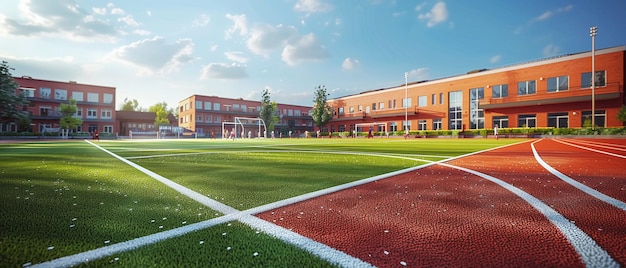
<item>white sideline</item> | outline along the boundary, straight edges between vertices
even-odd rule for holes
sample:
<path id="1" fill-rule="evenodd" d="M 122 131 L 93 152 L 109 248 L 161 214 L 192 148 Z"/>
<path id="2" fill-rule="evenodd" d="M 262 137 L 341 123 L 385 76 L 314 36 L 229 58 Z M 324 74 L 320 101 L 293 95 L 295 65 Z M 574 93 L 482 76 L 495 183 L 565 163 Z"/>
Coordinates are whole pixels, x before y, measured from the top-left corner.
<path id="1" fill-rule="evenodd" d="M 626 156 L 612 153 L 594 149 L 575 144 L 562 141 L 558 140 L 554 140 L 560 143 L 575 147 L 582 149 L 591 151 L 608 155 L 621 158 L 626 158 Z M 605 147 L 606 149 L 606 146 L 602 146 L 596 145 L 594 146 L 601 147 Z M 620 150 L 624 150 L 622 149 L 613 148 L 611 149 Z"/>
<path id="2" fill-rule="evenodd" d="M 538 163 L 551 173 L 560 179 L 591 196 L 616 207 L 623 210 L 626 210 L 626 203 L 602 193 L 584 184 L 579 182 L 560 172 L 545 162 L 541 157 L 535 148 L 534 144 L 542 140 L 538 140 L 530 144 L 535 158 Z M 579 147 L 581 146 L 573 145 L 572 146 Z"/>

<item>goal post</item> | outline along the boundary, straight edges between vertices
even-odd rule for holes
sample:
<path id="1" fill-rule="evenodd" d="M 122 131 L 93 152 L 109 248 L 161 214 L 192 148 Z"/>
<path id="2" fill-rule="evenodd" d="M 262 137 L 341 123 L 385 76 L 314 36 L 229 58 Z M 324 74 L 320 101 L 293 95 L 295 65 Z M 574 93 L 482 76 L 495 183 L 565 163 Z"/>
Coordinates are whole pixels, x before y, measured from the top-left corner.
<path id="1" fill-rule="evenodd" d="M 230 122 L 222 122 L 222 131 L 223 135 L 227 131 L 231 134 L 224 138 L 246 138 L 259 137 L 257 138 L 265 137 L 266 130 L 266 126 L 264 120 L 260 118 L 240 117 L 234 117 L 234 121 Z M 231 126 L 231 130 L 228 130 L 227 126 Z M 256 129 L 256 133 L 251 132 Z M 234 130 L 234 136 L 232 133 Z"/>
<path id="2" fill-rule="evenodd" d="M 374 128 L 372 132 L 380 132 L 380 136 L 383 136 L 383 133 L 388 133 L 388 124 L 387 122 L 383 123 L 373 122 L 375 123 L 358 123 L 354 125 L 354 135 L 355 135 L 359 132 L 368 132 L 370 128 Z"/>

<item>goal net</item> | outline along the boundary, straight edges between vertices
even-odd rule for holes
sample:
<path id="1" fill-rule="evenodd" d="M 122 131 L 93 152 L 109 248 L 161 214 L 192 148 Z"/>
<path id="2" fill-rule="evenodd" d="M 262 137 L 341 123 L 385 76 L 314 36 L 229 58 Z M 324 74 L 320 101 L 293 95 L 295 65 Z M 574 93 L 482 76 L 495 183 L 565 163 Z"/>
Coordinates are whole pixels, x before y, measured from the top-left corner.
<path id="1" fill-rule="evenodd" d="M 264 120 L 260 118 L 235 117 L 233 122 L 222 122 L 222 131 L 224 138 L 260 138 L 265 137 L 266 130 L 266 126 Z"/>
<path id="2" fill-rule="evenodd" d="M 354 135 L 355 135 L 360 132 L 364 132 L 369 134 L 370 129 L 372 130 L 372 134 L 378 132 L 380 137 L 381 136 L 386 136 L 387 130 L 388 130 L 387 123 L 379 123 L 376 122 L 372 123 L 361 123 L 355 124 L 354 129 Z"/>

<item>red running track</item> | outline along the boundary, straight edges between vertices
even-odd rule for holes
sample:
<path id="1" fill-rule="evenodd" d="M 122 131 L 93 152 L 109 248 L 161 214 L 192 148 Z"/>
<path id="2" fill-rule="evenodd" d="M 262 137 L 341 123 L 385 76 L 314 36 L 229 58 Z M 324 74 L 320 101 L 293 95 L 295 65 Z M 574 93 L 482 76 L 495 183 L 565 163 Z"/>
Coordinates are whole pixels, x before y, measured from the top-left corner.
<path id="1" fill-rule="evenodd" d="M 549 165 L 572 178 L 622 202 L 626 199 L 626 159 L 578 148 L 552 140 L 539 140 L 534 143 L 527 142 L 457 159 L 447 162 L 450 166 L 434 165 L 258 214 L 257 216 L 380 267 L 462 266 L 467 267 L 543 267 L 626 266 L 626 211 L 588 194 L 552 174 L 539 164 L 533 154 L 531 144 L 535 146 L 540 157 Z M 610 259 L 582 259 L 580 252 L 556 225 L 527 201 L 507 188 L 477 174 L 455 168 L 455 166 L 479 171 L 529 194 L 566 218 L 566 222 L 586 234 Z M 624 144 L 626 140 L 607 140 L 608 144 Z M 614 150 L 611 152 L 626 155 L 624 151 Z M 593 162 L 594 168 L 583 168 Z"/>

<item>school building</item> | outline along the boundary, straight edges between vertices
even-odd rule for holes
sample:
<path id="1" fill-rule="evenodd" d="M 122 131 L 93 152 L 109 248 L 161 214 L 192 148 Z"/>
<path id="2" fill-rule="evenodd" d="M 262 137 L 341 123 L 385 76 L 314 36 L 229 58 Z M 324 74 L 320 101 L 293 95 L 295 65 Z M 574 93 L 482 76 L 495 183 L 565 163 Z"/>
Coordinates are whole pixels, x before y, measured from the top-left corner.
<path id="1" fill-rule="evenodd" d="M 406 83 L 393 87 L 373 90 L 328 100 L 334 111 L 333 119 L 323 131 L 351 131 L 358 123 L 376 123 L 385 125 L 388 131 L 419 130 L 457 130 L 503 128 L 533 127 L 576 128 L 591 126 L 591 116 L 595 116 L 595 125 L 599 127 L 622 127 L 624 123 L 615 118 L 618 112 L 626 102 L 624 95 L 625 59 L 626 46 L 595 50 L 595 85 L 592 89 L 592 51 L 584 52 L 543 59 L 504 67 L 471 71 L 465 74 L 430 80 Z M 382 126 L 375 130 L 383 131 Z M 592 114 L 592 102 L 595 108 Z"/>
<path id="2" fill-rule="evenodd" d="M 19 89 L 25 96 L 29 102 L 25 107 L 22 107 L 23 112 L 27 113 L 32 120 L 32 132 L 44 132 L 48 129 L 57 129 L 60 127 L 59 123 L 62 116 L 60 112 L 60 105 L 63 103 L 67 104 L 69 99 L 75 99 L 77 102 L 77 110 L 74 116 L 82 119 L 83 123 L 77 127 L 74 131 L 79 132 L 95 132 L 116 134 L 115 96 L 116 88 L 114 87 L 81 84 L 74 81 L 65 82 L 36 79 L 29 76 L 23 76 L 21 77 L 13 77 L 14 81 L 19 85 Z M 2 127 L 1 131 L 12 132 L 18 130 L 14 123 L 13 123 Z"/>
<path id="3" fill-rule="evenodd" d="M 258 118 L 262 107 L 262 101 L 245 100 L 241 98 L 233 99 L 214 96 L 193 95 L 180 101 L 178 105 L 179 118 L 178 125 L 186 129 L 196 133 L 199 137 L 208 136 L 222 137 L 222 127 L 224 122 L 235 122 L 236 118 Z M 313 132 L 313 122 L 309 112 L 313 107 L 277 103 L 277 115 L 279 120 L 270 131 L 276 131 L 276 136 L 282 131 L 288 132 L 290 130 L 293 136 L 303 135 L 306 131 Z M 239 120 L 248 129 L 253 129 L 252 134 L 253 137 L 258 137 L 257 122 L 246 119 Z M 228 130 L 233 126 L 229 125 Z M 237 137 L 241 136 L 238 132 Z"/>

